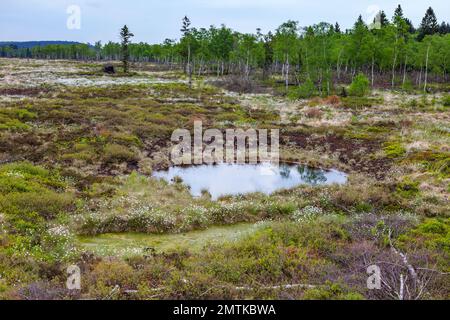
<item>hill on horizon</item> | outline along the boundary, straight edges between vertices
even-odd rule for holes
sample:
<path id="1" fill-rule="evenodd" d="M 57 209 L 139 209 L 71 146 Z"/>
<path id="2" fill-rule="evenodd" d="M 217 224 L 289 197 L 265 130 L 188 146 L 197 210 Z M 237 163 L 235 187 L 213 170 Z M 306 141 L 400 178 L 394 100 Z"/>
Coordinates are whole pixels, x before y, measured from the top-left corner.
<path id="1" fill-rule="evenodd" d="M 68 41 L 0 41 L 0 47 L 12 45 L 17 46 L 18 49 L 28 48 L 32 48 L 37 46 L 56 45 L 66 45 L 77 44 L 81 44 L 80 42 Z"/>

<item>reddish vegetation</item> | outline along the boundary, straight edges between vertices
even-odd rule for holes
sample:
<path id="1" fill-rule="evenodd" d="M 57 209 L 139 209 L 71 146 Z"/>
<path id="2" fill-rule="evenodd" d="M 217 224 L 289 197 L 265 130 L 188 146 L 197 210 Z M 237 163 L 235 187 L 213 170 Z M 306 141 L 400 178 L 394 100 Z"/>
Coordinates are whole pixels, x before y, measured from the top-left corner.
<path id="1" fill-rule="evenodd" d="M 34 87 L 30 88 L 22 87 L 16 87 L 14 88 L 0 88 L 0 95 L 21 96 L 36 96 L 40 94 L 49 92 L 49 89 L 45 88 L 38 88 Z"/>
<path id="2" fill-rule="evenodd" d="M 305 113 L 306 117 L 311 118 L 319 119 L 322 118 L 323 114 L 323 113 L 320 109 L 316 108 L 312 108 L 305 111 Z"/>
<path id="3" fill-rule="evenodd" d="M 341 104 L 341 101 L 339 97 L 335 95 L 333 95 L 328 97 L 323 101 L 328 105 L 332 105 L 337 106 Z"/>

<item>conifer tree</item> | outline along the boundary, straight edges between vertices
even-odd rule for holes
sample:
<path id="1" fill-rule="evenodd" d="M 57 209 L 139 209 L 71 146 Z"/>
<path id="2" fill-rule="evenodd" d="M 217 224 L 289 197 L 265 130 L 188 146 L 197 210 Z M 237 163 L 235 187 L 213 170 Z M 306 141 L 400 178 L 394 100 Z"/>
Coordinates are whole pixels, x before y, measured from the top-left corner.
<path id="1" fill-rule="evenodd" d="M 121 42 L 121 53 L 123 68 L 124 73 L 128 73 L 129 57 L 130 57 L 129 50 L 130 39 L 135 36 L 129 30 L 129 29 L 126 24 L 121 30 L 120 34 Z"/>
<path id="2" fill-rule="evenodd" d="M 189 85 L 191 88 L 192 84 L 192 80 L 191 59 L 191 43 L 190 39 L 191 33 L 190 25 L 191 25 L 190 19 L 186 16 L 185 16 L 182 21 L 182 27 L 180 31 L 181 31 L 183 35 L 183 39 L 182 40 L 186 41 L 188 53 L 187 54 L 187 62 L 186 71 L 189 77 Z"/>
<path id="3" fill-rule="evenodd" d="M 403 9 L 402 9 L 401 5 L 397 5 L 399 6 L 395 9 L 394 17 L 394 21 L 397 18 L 404 19 L 403 13 Z"/>
<path id="4" fill-rule="evenodd" d="M 419 29 L 419 33 L 418 40 L 421 41 L 425 38 L 426 35 L 432 35 L 438 32 L 439 28 L 437 20 L 434 11 L 431 7 L 429 7 L 426 12 Z"/>
<path id="5" fill-rule="evenodd" d="M 341 33 L 341 31 L 340 26 L 338 22 L 336 22 L 334 29 L 336 33 Z"/>

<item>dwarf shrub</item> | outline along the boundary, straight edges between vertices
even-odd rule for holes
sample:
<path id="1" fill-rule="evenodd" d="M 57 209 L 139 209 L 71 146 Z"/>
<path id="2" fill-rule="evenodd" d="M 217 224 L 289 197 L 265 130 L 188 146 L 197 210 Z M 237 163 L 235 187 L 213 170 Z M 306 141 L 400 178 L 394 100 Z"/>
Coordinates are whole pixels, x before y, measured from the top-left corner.
<path id="1" fill-rule="evenodd" d="M 349 89 L 349 93 L 351 96 L 355 96 L 362 97 L 368 95 L 370 90 L 369 87 L 369 81 L 365 75 L 361 73 L 354 78 L 354 79 Z"/>

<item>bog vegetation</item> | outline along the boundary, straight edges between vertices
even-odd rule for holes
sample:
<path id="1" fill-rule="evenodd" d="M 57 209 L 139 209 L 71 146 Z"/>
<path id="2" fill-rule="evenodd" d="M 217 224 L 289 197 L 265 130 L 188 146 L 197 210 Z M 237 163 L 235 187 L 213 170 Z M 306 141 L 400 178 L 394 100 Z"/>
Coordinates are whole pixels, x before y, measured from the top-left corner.
<path id="1" fill-rule="evenodd" d="M 446 23 L 439 28 L 431 9 L 416 32 L 398 8 L 391 23 L 380 13 L 380 28 L 369 29 L 359 18 L 354 28 L 343 33 L 337 25 L 321 24 L 300 30 L 295 22 L 284 23 L 274 34 L 243 35 L 225 28 L 193 29 L 188 18 L 183 20 L 183 38 L 178 42 L 167 41 L 162 45 L 132 44 L 130 29 L 122 28 L 122 44 L 38 47 L 29 51 L 3 47 L 3 56 L 40 59 L 0 59 L 0 298 L 5 299 L 444 299 L 450 298 L 450 154 L 449 35 Z M 213 202 L 206 191 L 195 199 L 180 178 L 170 183 L 153 178 L 152 171 L 169 167 L 170 137 L 175 128 L 192 129 L 194 121 L 201 119 L 207 128 L 279 128 L 281 160 L 325 168 L 337 168 L 350 175 L 346 185 L 302 186 L 268 195 L 258 193 L 223 197 Z M 156 250 L 151 243 L 124 251 L 121 237 L 175 236 L 219 226 L 228 226 L 222 240 L 210 242 L 210 233 L 204 243 Z M 82 290 L 67 290 L 67 266 L 77 264 L 82 270 Z M 378 265 L 382 272 L 382 290 L 367 289 L 367 266 Z M 104 74 L 104 59 L 114 67 L 120 72 Z M 109 247 L 105 252 L 85 243 L 102 244 Z M 243 225 L 250 226 L 245 234 L 240 233 Z"/>

